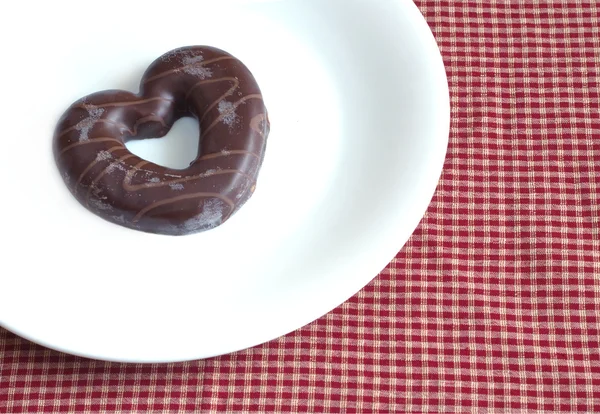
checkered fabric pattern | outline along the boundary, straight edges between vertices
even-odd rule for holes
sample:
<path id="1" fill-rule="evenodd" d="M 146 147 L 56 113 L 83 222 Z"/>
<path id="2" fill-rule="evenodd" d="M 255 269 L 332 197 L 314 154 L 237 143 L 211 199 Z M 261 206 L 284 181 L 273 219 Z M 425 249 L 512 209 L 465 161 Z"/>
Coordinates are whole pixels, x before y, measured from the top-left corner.
<path id="1" fill-rule="evenodd" d="M 44 349 L 0 329 L 0 412 L 96 412 L 100 411 L 173 412 L 358 412 L 362 413 L 441 412 L 600 412 L 600 128 L 600 7 L 596 0 L 420 0 L 416 2 L 434 31 L 447 66 L 452 104 L 452 121 L 449 151 L 437 193 L 419 228 L 398 256 L 372 283 L 343 305 L 300 331 L 249 350 L 204 361 L 163 365 L 127 365 L 86 360 Z"/>

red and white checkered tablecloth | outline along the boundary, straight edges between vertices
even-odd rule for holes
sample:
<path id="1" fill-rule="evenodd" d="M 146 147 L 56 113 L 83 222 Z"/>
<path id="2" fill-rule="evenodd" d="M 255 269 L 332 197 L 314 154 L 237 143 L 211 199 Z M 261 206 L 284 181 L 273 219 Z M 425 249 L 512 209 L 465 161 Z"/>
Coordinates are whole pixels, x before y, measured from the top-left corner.
<path id="1" fill-rule="evenodd" d="M 600 412 L 600 3 L 593 0 L 420 0 L 416 2 L 434 31 L 447 67 L 452 103 L 452 122 L 449 151 L 437 193 L 419 228 L 398 256 L 373 282 L 342 306 L 303 329 L 253 349 L 208 360 L 164 365 L 128 365 L 87 360 L 50 351 L 0 329 L 0 412 L 95 412 L 102 411 L 169 412 L 358 412 L 362 413 L 441 412 Z"/>

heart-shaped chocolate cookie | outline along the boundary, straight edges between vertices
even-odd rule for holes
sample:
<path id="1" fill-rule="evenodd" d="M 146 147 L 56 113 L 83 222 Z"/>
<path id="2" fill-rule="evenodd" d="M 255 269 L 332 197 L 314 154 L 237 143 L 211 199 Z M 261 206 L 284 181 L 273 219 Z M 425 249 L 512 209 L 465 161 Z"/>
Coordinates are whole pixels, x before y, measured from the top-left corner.
<path id="1" fill-rule="evenodd" d="M 249 199 L 253 192 L 265 152 L 270 125 L 261 92 L 252 74 L 244 64 L 226 52 L 212 47 L 194 46 L 170 51 L 153 62 L 143 75 L 139 94 L 118 90 L 101 91 L 85 97 L 72 104 L 59 121 L 54 138 L 54 153 L 57 164 L 67 186 L 80 203 L 99 216 L 116 224 L 147 232 L 174 235 L 183 235 L 211 229 L 223 223 Z M 186 170 L 169 169 L 142 159 L 131 153 L 124 145 L 127 140 L 166 136 L 176 119 L 193 115 L 200 123 L 199 154 Z"/>

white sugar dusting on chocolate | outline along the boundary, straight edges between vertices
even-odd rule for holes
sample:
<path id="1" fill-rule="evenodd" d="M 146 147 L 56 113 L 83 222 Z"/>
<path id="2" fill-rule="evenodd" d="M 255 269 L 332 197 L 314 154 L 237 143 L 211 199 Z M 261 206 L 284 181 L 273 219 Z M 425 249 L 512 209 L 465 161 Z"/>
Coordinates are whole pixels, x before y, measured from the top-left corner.
<path id="1" fill-rule="evenodd" d="M 163 62 L 169 62 L 173 59 L 178 55 L 181 53 L 177 50 L 173 50 L 161 56 L 160 60 Z"/>
<path id="2" fill-rule="evenodd" d="M 64 181 L 68 187 L 71 185 L 71 176 L 66 172 L 65 171 L 62 175 Z"/>
<path id="3" fill-rule="evenodd" d="M 89 202 L 90 206 L 102 211 L 110 211 L 114 210 L 113 206 L 112 206 L 102 199 L 98 198 L 90 198 Z M 103 198 L 106 199 L 106 197 Z"/>
<path id="4" fill-rule="evenodd" d="M 222 117 L 222 122 L 231 128 L 235 127 L 234 126 L 238 120 L 238 116 L 235 111 L 235 107 L 233 103 L 225 100 L 219 102 L 218 106 L 218 110 Z"/>
<path id="5" fill-rule="evenodd" d="M 184 185 L 180 183 L 172 183 L 168 185 L 172 190 L 176 191 L 180 191 L 184 189 Z"/>
<path id="6" fill-rule="evenodd" d="M 108 151 L 104 150 L 100 150 L 102 151 L 99 151 L 96 157 L 96 162 L 105 161 L 113 158 L 112 154 Z"/>
<path id="7" fill-rule="evenodd" d="M 213 74 L 211 69 L 204 67 L 202 63 L 204 60 L 204 56 L 188 56 L 183 56 L 182 62 L 184 66 L 183 71 L 188 74 L 195 76 L 202 80 L 209 78 L 211 78 Z"/>
<path id="8" fill-rule="evenodd" d="M 105 111 L 103 108 L 99 108 L 94 105 L 88 104 L 84 106 L 88 112 L 88 116 L 76 124 L 75 128 L 79 133 L 79 141 L 89 141 L 89 133 L 96 123 L 100 118 Z"/>
<path id="9" fill-rule="evenodd" d="M 111 216 L 112 220 L 117 223 L 122 224 L 126 224 L 127 222 L 127 221 L 124 215 L 114 215 L 116 216 Z"/>
<path id="10" fill-rule="evenodd" d="M 184 55 L 182 59 L 182 63 L 185 65 L 192 65 L 198 63 L 200 63 L 204 61 L 204 57 L 201 55 L 197 55 L 187 54 L 189 55 Z"/>
<path id="11" fill-rule="evenodd" d="M 202 230 L 206 230 L 214 228 L 218 226 L 222 223 L 225 212 L 228 207 L 224 202 L 215 198 L 204 201 L 202 212 L 197 216 L 187 220 L 180 225 L 176 226 L 178 231 L 184 234 L 195 232 Z"/>
<path id="12" fill-rule="evenodd" d="M 152 183 L 159 183 L 160 181 L 161 180 L 157 177 L 154 177 L 149 180 Z"/>
<path id="13" fill-rule="evenodd" d="M 124 162 L 119 160 L 120 161 L 115 162 L 111 164 L 106 168 L 106 172 L 107 174 L 111 174 L 115 172 L 117 170 L 124 172 L 128 172 L 128 170 Z"/>
<path id="14" fill-rule="evenodd" d="M 216 174 L 220 169 L 218 168 L 216 169 L 209 169 L 204 172 L 205 173 L 200 174 L 200 177 L 203 178 L 209 177 Z"/>

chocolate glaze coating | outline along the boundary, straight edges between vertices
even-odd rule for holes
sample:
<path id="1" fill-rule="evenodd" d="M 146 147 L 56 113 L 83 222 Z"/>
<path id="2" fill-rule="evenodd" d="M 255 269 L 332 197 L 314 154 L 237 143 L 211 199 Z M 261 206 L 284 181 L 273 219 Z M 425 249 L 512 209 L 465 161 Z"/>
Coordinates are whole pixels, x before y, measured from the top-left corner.
<path id="1" fill-rule="evenodd" d="M 170 51 L 153 62 L 143 75 L 138 95 L 120 90 L 111 90 L 94 93 L 73 103 L 58 122 L 53 144 L 56 162 L 65 182 L 76 199 L 92 212 L 109 221 L 130 228 L 158 234 L 183 235 L 211 229 L 223 223 L 252 196 L 265 151 L 270 125 L 261 92 L 253 76 L 243 63 L 224 51 L 212 47 L 192 46 Z M 123 145 L 127 140 L 166 136 L 176 119 L 191 115 L 199 121 L 200 129 L 199 155 L 186 170 L 179 170 L 162 167 L 134 155 Z"/>

